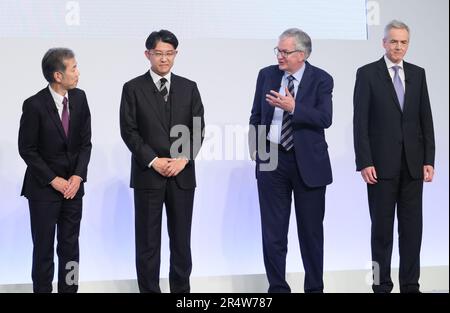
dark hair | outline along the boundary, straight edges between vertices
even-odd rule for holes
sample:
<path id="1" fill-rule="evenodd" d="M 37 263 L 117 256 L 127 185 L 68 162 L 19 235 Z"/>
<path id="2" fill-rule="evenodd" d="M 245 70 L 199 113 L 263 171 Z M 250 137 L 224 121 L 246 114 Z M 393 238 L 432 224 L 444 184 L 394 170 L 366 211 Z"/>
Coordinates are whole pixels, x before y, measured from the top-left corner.
<path id="1" fill-rule="evenodd" d="M 170 44 L 176 49 L 178 45 L 178 40 L 175 35 L 171 32 L 167 30 L 162 30 L 158 31 L 153 31 L 148 37 L 146 41 L 145 45 L 148 50 L 153 49 L 155 48 L 158 42 L 162 41 L 162 42 Z"/>
<path id="2" fill-rule="evenodd" d="M 67 69 L 64 63 L 64 60 L 74 58 L 75 56 L 74 52 L 67 48 L 50 48 L 45 54 L 42 60 L 42 68 L 43 74 L 46 80 L 50 83 L 55 82 L 54 77 L 54 72 L 63 72 Z"/>

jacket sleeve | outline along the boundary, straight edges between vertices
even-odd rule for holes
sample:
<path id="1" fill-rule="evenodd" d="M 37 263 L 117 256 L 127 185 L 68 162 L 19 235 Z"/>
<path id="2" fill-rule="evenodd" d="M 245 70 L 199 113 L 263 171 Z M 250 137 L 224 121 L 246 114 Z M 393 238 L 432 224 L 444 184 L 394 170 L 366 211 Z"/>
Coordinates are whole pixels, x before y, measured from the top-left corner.
<path id="1" fill-rule="evenodd" d="M 256 153 L 258 149 L 257 141 L 259 132 L 258 129 L 261 124 L 261 112 L 262 90 L 263 86 L 264 78 L 263 70 L 260 70 L 257 79 L 254 97 L 253 104 L 249 121 L 249 125 L 250 127 L 248 135 L 248 139 L 249 151 L 251 159 L 256 159 Z"/>
<path id="2" fill-rule="evenodd" d="M 421 94 L 420 113 L 420 121 L 424 143 L 424 165 L 430 165 L 434 167 L 435 155 L 435 143 L 433 123 L 432 114 L 427 85 L 425 72 L 423 69 L 422 80 Z"/>
<path id="3" fill-rule="evenodd" d="M 39 111 L 36 107 L 36 103 L 29 99 L 23 103 L 23 104 L 19 130 L 18 146 L 20 155 L 27 165 L 31 173 L 42 186 L 48 185 L 57 176 L 44 160 L 40 154 L 38 149 L 39 139 L 39 135 L 40 117 Z"/>
<path id="4" fill-rule="evenodd" d="M 137 122 L 136 109 L 137 104 L 135 94 L 128 82 L 126 83 L 123 88 L 120 107 L 120 126 L 121 136 L 127 146 L 138 163 L 143 169 L 147 167 L 152 160 L 157 156 L 153 149 L 145 142 L 140 134 Z"/>
<path id="5" fill-rule="evenodd" d="M 365 168 L 373 165 L 372 155 L 369 138 L 369 117 L 371 93 L 370 87 L 370 83 L 364 72 L 359 69 L 356 75 L 356 80 L 354 90 L 354 97 L 353 102 L 354 106 L 353 125 L 354 145 L 356 161 L 356 170 L 359 171 Z"/>
<path id="6" fill-rule="evenodd" d="M 83 179 L 83 183 L 87 181 L 87 176 L 88 166 L 90 159 L 92 147 L 91 138 L 91 117 L 89 108 L 86 96 L 83 91 L 83 96 L 84 100 L 83 106 L 84 110 L 82 119 L 83 123 L 80 130 L 81 145 L 78 158 L 78 161 L 75 168 L 74 174 L 81 177 Z"/>

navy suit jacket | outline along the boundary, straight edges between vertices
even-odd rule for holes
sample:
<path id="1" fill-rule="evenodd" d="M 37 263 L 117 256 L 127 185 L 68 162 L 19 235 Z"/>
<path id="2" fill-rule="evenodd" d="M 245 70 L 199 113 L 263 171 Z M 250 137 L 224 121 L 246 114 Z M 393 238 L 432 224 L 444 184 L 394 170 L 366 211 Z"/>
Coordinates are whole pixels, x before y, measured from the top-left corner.
<path id="1" fill-rule="evenodd" d="M 332 183 L 332 174 L 327 143 L 325 139 L 324 130 L 332 125 L 332 100 L 333 78 L 327 73 L 305 61 L 305 70 L 296 95 L 294 113 L 292 118 L 294 147 L 298 169 L 305 184 L 310 187 L 320 187 Z M 254 100 L 249 124 L 256 127 L 266 125 L 266 138 L 270 128 L 274 113 L 274 107 L 267 102 L 265 95 L 272 90 L 278 91 L 284 74 L 276 64 L 262 69 L 258 76 Z M 252 155 L 257 149 L 257 145 L 251 145 L 256 150 L 250 151 Z M 259 140 L 265 140 L 265 138 L 259 138 Z"/>
<path id="2" fill-rule="evenodd" d="M 41 201 L 57 201 L 63 199 L 63 195 L 52 187 L 49 183 L 57 176 L 68 179 L 73 175 L 80 176 L 83 180 L 77 193 L 75 199 L 81 198 L 84 194 L 84 184 L 87 180 L 87 173 L 91 152 L 91 117 L 85 93 L 79 89 L 68 90 L 70 117 L 69 136 L 66 137 L 54 100 L 47 86 L 35 95 L 25 100 L 23 104 L 23 111 L 20 122 L 18 146 L 20 154 L 27 166 L 21 194 L 30 200 Z"/>

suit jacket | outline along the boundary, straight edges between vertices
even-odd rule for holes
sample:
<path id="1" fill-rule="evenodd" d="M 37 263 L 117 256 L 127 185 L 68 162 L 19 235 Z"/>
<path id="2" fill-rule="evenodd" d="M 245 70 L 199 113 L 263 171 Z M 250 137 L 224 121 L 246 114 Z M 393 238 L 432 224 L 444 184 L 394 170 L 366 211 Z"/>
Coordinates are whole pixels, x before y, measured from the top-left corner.
<path id="1" fill-rule="evenodd" d="M 137 77 L 124 84 L 121 101 L 120 112 L 120 120 L 121 136 L 132 154 L 131 161 L 131 177 L 130 187 L 140 189 L 157 189 L 163 187 L 167 179 L 152 168 L 147 167 L 155 157 L 187 157 L 189 161 L 185 168 L 175 178 L 179 187 L 185 189 L 192 189 L 196 187 L 195 170 L 195 158 L 198 153 L 204 137 L 204 109 L 196 83 L 185 78 L 172 74 L 168 104 L 166 103 L 154 83 L 148 71 L 145 74 Z M 176 125 L 182 125 L 189 130 L 189 135 L 181 137 L 181 133 L 176 132 L 172 138 L 169 131 Z M 174 156 L 170 154 L 171 145 L 176 142 L 183 143 Z M 167 122 L 165 110 L 167 104 L 171 106 L 171 114 L 170 123 Z M 192 122 L 194 117 L 197 117 L 196 123 Z"/>
<path id="2" fill-rule="evenodd" d="M 332 125 L 332 99 L 333 79 L 328 73 L 312 65 L 308 62 L 304 62 L 306 67 L 295 98 L 295 110 L 292 118 L 294 147 L 296 154 L 297 166 L 306 185 L 310 187 L 318 187 L 327 185 L 332 182 L 332 174 L 327 143 L 325 139 L 324 130 Z M 279 91 L 284 72 L 275 65 L 264 68 L 259 72 L 250 120 L 250 124 L 256 127 L 266 125 L 266 132 L 261 135 L 267 137 L 274 114 L 274 107 L 267 102 L 265 96 L 271 90 Z M 257 145 L 250 143 L 251 153 L 258 149 Z M 266 138 L 259 138 L 261 142 Z"/>
<path id="3" fill-rule="evenodd" d="M 403 111 L 401 110 L 392 80 L 383 57 L 379 61 L 360 67 L 357 72 L 354 93 L 354 143 L 356 158 L 356 167 L 358 171 L 370 166 L 375 166 L 378 178 L 395 178 L 400 172 L 402 150 L 404 150 L 408 168 L 412 177 L 416 179 L 423 179 L 423 165 L 434 165 L 435 147 L 432 116 L 424 69 L 404 61 L 405 85 L 406 84 Z"/>
<path id="4" fill-rule="evenodd" d="M 18 145 L 20 154 L 27 165 L 21 194 L 30 200 L 45 201 L 57 201 L 63 199 L 63 195 L 50 186 L 50 182 L 57 176 L 67 179 L 74 175 L 80 176 L 83 180 L 75 198 L 81 198 L 84 194 L 84 184 L 87 180 L 87 170 L 91 152 L 91 118 L 86 96 L 83 90 L 75 89 L 68 91 L 70 117 L 69 136 L 66 137 L 56 105 L 47 86 L 35 95 L 25 100 L 23 104 L 23 110 L 20 122 Z"/>

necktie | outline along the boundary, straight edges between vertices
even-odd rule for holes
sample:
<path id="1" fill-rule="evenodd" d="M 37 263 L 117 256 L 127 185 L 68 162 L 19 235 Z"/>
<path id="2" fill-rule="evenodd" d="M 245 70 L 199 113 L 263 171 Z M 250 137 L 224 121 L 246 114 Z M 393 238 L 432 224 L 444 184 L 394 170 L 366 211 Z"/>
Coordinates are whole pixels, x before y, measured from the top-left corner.
<path id="1" fill-rule="evenodd" d="M 403 85 L 401 79 L 399 75 L 399 71 L 400 67 L 398 66 L 394 66 L 391 68 L 393 68 L 395 73 L 394 75 L 393 82 L 394 86 L 401 109 L 403 110 L 404 100 L 404 93 L 405 93 Z"/>
<path id="2" fill-rule="evenodd" d="M 168 91 L 166 86 L 167 80 L 166 78 L 161 78 L 160 81 L 160 90 L 159 90 L 165 101 L 167 101 L 167 99 Z"/>
<path id="3" fill-rule="evenodd" d="M 66 135 L 66 137 L 68 137 L 69 127 L 69 118 L 68 105 L 68 101 L 67 97 L 64 97 L 63 102 L 63 108 L 61 118 L 61 120 L 64 131 Z"/>
<path id="4" fill-rule="evenodd" d="M 282 128 L 281 131 L 280 144 L 284 147 L 286 151 L 288 151 L 294 146 L 293 139 L 292 116 L 292 115 L 288 113 L 290 112 L 284 111 L 283 114 Z M 295 98 L 294 89 L 294 85 L 293 81 L 295 78 L 291 75 L 287 77 L 288 81 L 288 90 L 291 95 Z"/>

